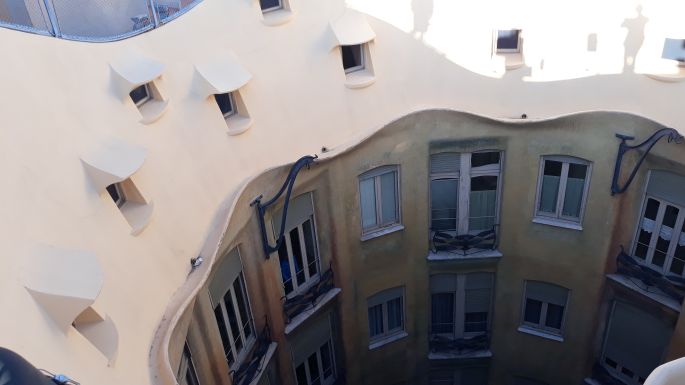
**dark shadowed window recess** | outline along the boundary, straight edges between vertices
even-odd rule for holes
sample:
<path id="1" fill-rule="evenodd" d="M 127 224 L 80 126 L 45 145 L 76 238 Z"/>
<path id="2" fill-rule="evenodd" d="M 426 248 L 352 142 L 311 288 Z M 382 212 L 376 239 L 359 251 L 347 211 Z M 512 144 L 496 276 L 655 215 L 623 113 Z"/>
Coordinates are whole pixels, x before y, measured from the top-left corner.
<path id="1" fill-rule="evenodd" d="M 263 12 L 264 11 L 269 11 L 276 10 L 282 8 L 282 5 L 281 0 L 260 0 L 260 6 Z"/>
<path id="2" fill-rule="evenodd" d="M 520 30 L 514 29 L 509 30 L 497 30 L 497 50 L 505 52 L 513 52 L 519 50 L 519 38 Z"/>
<path id="3" fill-rule="evenodd" d="M 228 117 L 236 113 L 235 104 L 233 97 L 231 93 L 226 93 L 222 94 L 218 94 L 214 95 L 216 101 L 219 107 L 221 112 L 224 117 Z"/>
<path id="4" fill-rule="evenodd" d="M 151 99 L 151 95 L 150 90 L 148 84 L 144 84 L 139 86 L 132 90 L 129 94 L 136 106 L 140 106 L 145 103 Z"/>
<path id="5" fill-rule="evenodd" d="M 363 69 L 364 68 L 363 45 L 344 45 L 341 46 L 343 65 L 345 72 L 351 72 Z"/>

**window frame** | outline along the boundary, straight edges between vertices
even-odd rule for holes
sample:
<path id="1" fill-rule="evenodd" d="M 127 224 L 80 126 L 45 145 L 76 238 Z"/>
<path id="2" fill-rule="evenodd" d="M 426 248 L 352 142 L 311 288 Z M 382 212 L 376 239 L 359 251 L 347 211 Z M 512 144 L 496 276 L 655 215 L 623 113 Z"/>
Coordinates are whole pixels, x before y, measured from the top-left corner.
<path id="1" fill-rule="evenodd" d="M 432 288 L 429 288 L 430 319 L 429 324 L 429 337 L 437 336 L 448 338 L 471 338 L 482 335 L 487 335 L 491 330 L 493 318 L 495 287 L 495 276 L 494 272 L 486 271 L 474 271 L 469 273 L 443 273 L 433 274 L 429 276 L 429 287 L 430 285 L 430 280 L 435 276 L 441 275 L 450 276 L 456 281 L 456 291 L 438 291 L 434 292 Z M 489 305 L 487 314 L 486 331 L 467 332 L 465 327 L 466 321 L 466 298 L 468 290 L 474 290 L 466 288 L 466 282 L 470 274 L 490 274 L 491 280 Z M 438 333 L 433 331 L 433 320 L 432 315 L 433 295 L 438 294 L 445 294 L 443 293 L 453 294 L 453 325 L 452 332 L 448 333 Z"/>
<path id="2" fill-rule="evenodd" d="M 402 335 L 406 333 L 406 296 L 404 285 L 383 290 L 376 293 L 367 298 L 367 327 L 369 338 L 369 346 L 377 343 L 392 337 Z M 401 326 L 390 330 L 388 327 L 389 321 L 388 302 L 398 299 L 399 297 L 401 304 Z M 382 333 L 371 336 L 369 310 L 377 306 L 381 306 L 383 329 Z M 386 300 L 379 300 L 378 297 L 390 294 L 394 296 Z M 379 303 L 375 302 L 382 301 Z"/>
<path id="3" fill-rule="evenodd" d="M 190 345 L 186 339 L 184 343 L 184 347 L 182 352 L 181 359 L 176 375 L 176 380 L 179 385 L 193 385 L 191 384 L 187 384 L 185 380 L 187 373 L 191 373 L 191 375 L 194 379 L 196 385 L 201 385 L 194 361 L 192 352 Z M 186 351 L 188 352 L 186 357 Z M 179 377 L 182 375 L 184 377 Z"/>
<path id="4" fill-rule="evenodd" d="M 285 9 L 284 0 L 278 0 L 278 5 L 273 7 L 267 8 L 261 8 L 261 1 L 260 4 L 260 8 L 263 14 L 264 14 L 280 10 Z"/>
<path id="5" fill-rule="evenodd" d="M 563 286 L 549 282 L 536 280 L 524 280 L 524 288 L 521 309 L 520 325 L 540 332 L 546 334 L 554 335 L 559 337 L 563 337 L 568 314 L 568 310 L 571 293 L 571 290 Z M 546 326 L 548 302 L 539 301 L 542 303 L 539 318 L 539 323 L 537 324 L 529 322 L 525 320 L 525 314 L 528 297 L 527 298 L 528 286 L 528 282 L 536 282 L 559 287 L 566 290 L 566 298 L 563 309 L 563 314 L 560 328 L 558 329 Z"/>
<path id="6" fill-rule="evenodd" d="M 295 376 L 295 383 L 298 385 L 304 385 L 299 383 L 297 377 L 297 370 L 300 366 L 304 366 L 304 370 L 307 383 L 306 385 L 311 385 L 312 383 L 309 362 L 309 358 L 313 355 L 315 355 L 317 360 L 317 367 L 319 374 L 318 380 L 321 385 L 332 385 L 337 378 L 337 370 L 335 360 L 335 354 L 332 335 L 324 344 L 320 346 L 303 361 L 296 366 L 293 362 L 293 368 Z M 323 361 L 321 350 L 326 344 L 328 346 L 331 363 L 331 374 L 329 382 L 325 382 L 324 374 Z"/>
<path id="7" fill-rule="evenodd" d="M 140 108 L 141 107 L 148 102 L 154 99 L 154 96 L 149 82 L 141 85 L 137 86 L 129 92 L 129 95 L 131 99 L 134 103 L 136 107 Z M 141 87 L 145 90 L 146 96 L 140 100 L 138 101 L 133 100 L 133 98 L 130 94 L 136 90 Z"/>
<path id="8" fill-rule="evenodd" d="M 534 213 L 534 219 L 541 219 L 547 224 L 551 224 L 546 221 L 558 222 L 563 224 L 582 225 L 586 207 L 591 182 L 592 168 L 592 162 L 581 158 L 569 156 L 557 155 L 543 155 L 540 158 Z M 568 171 L 571 163 L 585 165 L 587 169 L 583 193 L 580 205 L 580 210 L 578 218 L 571 217 L 562 215 L 568 177 Z M 543 212 L 540 209 L 540 205 L 543 181 L 545 162 L 549 160 L 563 163 L 562 167 L 557 195 L 556 209 L 554 214 Z"/>
<path id="9" fill-rule="evenodd" d="M 385 165 L 373 169 L 359 175 L 357 184 L 358 190 L 360 219 L 361 233 L 362 237 L 382 231 L 388 228 L 402 224 L 401 205 L 402 207 L 400 185 L 400 165 Z M 382 223 L 382 201 L 381 176 L 390 173 L 395 173 L 395 209 L 396 221 L 386 223 Z M 361 182 L 373 178 L 375 196 L 374 198 L 376 223 L 374 227 L 364 228 L 363 220 L 364 216 L 361 191 Z"/>
<path id="10" fill-rule="evenodd" d="M 676 229 L 682 229 L 685 221 L 685 207 L 679 205 L 658 197 L 649 194 L 645 191 L 642 199 L 637 223 L 635 228 L 631 250 L 631 254 L 637 262 L 642 264 L 666 276 L 672 276 L 681 278 L 685 278 L 685 268 L 682 274 L 677 274 L 670 271 L 678 244 L 679 236 L 672 235 L 666 255 L 664 263 L 661 267 L 652 263 L 656 246 L 659 236 L 658 236 L 663 223 L 664 214 L 666 210 L 666 206 L 671 206 L 676 207 L 679 211 L 672 233 L 681 233 Z M 655 221 L 655 227 L 652 232 L 646 255 L 644 259 L 636 256 L 636 250 L 639 243 L 638 241 L 647 205 L 649 199 L 653 199 L 660 204 Z"/>
<path id="11" fill-rule="evenodd" d="M 493 37 L 493 46 L 495 54 L 516 54 L 522 52 L 522 29 L 518 28 L 511 28 L 499 29 L 499 28 L 494 30 Z M 500 31 L 518 31 L 517 36 L 517 47 L 513 49 L 509 48 L 503 48 L 501 50 L 498 46 L 499 34 Z"/>
<path id="12" fill-rule="evenodd" d="M 363 43 L 350 45 L 340 45 L 341 58 L 344 64 L 344 58 L 343 47 L 347 46 L 348 47 L 353 47 L 358 46 L 360 51 L 360 64 L 356 66 L 347 68 L 343 67 L 345 74 L 349 74 L 355 72 L 362 71 L 366 69 L 366 64 L 367 46 L 366 48 L 367 42 Z"/>
<path id="13" fill-rule="evenodd" d="M 488 176 L 497 176 L 497 183 L 495 209 L 494 226 L 498 226 L 500 221 L 502 190 L 502 182 L 504 166 L 504 151 L 497 149 L 485 149 L 468 152 L 450 151 L 442 151 L 429 154 L 429 192 L 428 197 L 429 219 L 429 231 L 437 231 L 432 229 L 433 218 L 432 199 L 432 190 L 431 185 L 434 180 L 457 180 L 457 202 L 456 235 L 475 234 L 484 230 L 472 230 L 469 228 L 470 212 L 470 203 L 471 179 L 475 177 Z M 454 153 L 460 155 L 460 169 L 458 173 L 432 173 L 430 169 L 430 157 L 442 153 Z M 491 165 L 478 167 L 474 173 L 471 163 L 472 155 L 476 153 L 487 153 L 494 152 L 499 153 L 499 160 L 498 167 Z M 438 230 L 442 232 L 452 232 L 452 230 Z"/>
<path id="14" fill-rule="evenodd" d="M 223 118 L 227 119 L 238 114 L 237 106 L 233 93 L 235 92 L 226 92 L 228 93 L 219 94 L 215 94 L 213 95 L 216 103 L 219 108 L 219 110 L 222 114 Z M 227 95 L 229 102 L 230 108 L 230 112 L 224 114 L 222 110 L 221 112 L 221 107 L 216 97 L 219 95 Z"/>
<path id="15" fill-rule="evenodd" d="M 230 369 L 237 369 L 246 357 L 256 340 L 256 331 L 254 323 L 254 318 L 250 301 L 250 297 L 247 291 L 247 287 L 242 270 L 229 286 L 225 293 L 221 297 L 218 303 L 213 303 L 210 295 L 210 302 L 212 306 L 213 312 L 216 318 L 216 308 L 220 308 L 226 333 L 230 348 L 229 352 L 224 352 L 224 357 Z M 227 305 L 224 299 L 229 292 L 231 293 L 231 299 L 233 306 L 233 313 L 236 317 L 236 322 L 239 327 L 239 335 L 243 342 L 243 344 L 239 352 L 235 349 L 235 339 L 233 335 L 227 309 Z M 241 290 L 244 297 L 246 309 L 249 319 L 246 323 L 242 323 L 241 317 L 236 295 L 233 289 L 236 281 L 240 281 Z M 250 336 L 246 338 L 245 333 L 246 325 L 251 331 Z M 228 354 L 233 354 L 233 362 L 228 364 Z M 222 351 L 223 349 L 223 342 L 221 338 L 222 334 L 220 332 L 220 341 L 222 341 Z M 217 328 L 221 328 L 217 320 L 214 321 L 217 322 Z"/>

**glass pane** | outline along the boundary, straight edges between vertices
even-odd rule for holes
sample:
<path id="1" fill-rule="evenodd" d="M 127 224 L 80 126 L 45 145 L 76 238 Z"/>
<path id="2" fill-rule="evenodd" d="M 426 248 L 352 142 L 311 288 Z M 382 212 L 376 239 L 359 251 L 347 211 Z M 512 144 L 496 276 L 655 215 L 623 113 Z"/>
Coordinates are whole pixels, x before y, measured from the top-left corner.
<path id="1" fill-rule="evenodd" d="M 344 70 L 353 69 L 356 67 L 361 67 L 363 64 L 363 60 L 362 45 L 345 45 L 341 46 L 343 66 Z"/>
<path id="2" fill-rule="evenodd" d="M 549 160 L 545 160 L 544 166 L 543 177 L 539 205 L 539 211 L 549 213 L 556 213 L 559 185 L 561 176 L 562 162 Z"/>
<path id="3" fill-rule="evenodd" d="M 583 195 L 585 186 L 585 182 L 587 170 L 587 165 L 585 165 L 570 163 L 569 168 L 566 189 L 562 211 L 562 215 L 568 217 L 579 218 L 580 214 Z"/>
<path id="4" fill-rule="evenodd" d="M 564 310 L 563 306 L 556 305 L 549 303 L 547 305 L 547 311 L 545 323 L 545 326 L 557 329 L 561 329 L 562 322 Z"/>
<path id="5" fill-rule="evenodd" d="M 383 318 L 382 305 L 379 304 L 368 308 L 369 328 L 370 337 L 374 337 L 374 336 L 382 334 L 384 332 L 383 325 Z"/>
<path id="6" fill-rule="evenodd" d="M 441 179 L 431 181 L 431 230 L 438 231 L 455 231 L 457 227 L 458 190 L 458 179 Z"/>
<path id="7" fill-rule="evenodd" d="M 305 244 L 305 248 L 307 255 L 307 261 L 310 278 L 318 273 L 318 258 L 312 219 L 308 219 L 310 220 L 305 221 L 302 226 L 303 228 Z"/>
<path id="8" fill-rule="evenodd" d="M 232 361 L 232 356 L 230 344 L 226 326 L 220 305 L 217 305 L 214 310 L 215 319 L 216 319 L 224 351 L 227 358 L 229 358 L 229 365 Z"/>
<path id="9" fill-rule="evenodd" d="M 312 385 L 316 385 L 320 384 L 320 377 L 318 361 L 317 354 L 315 353 L 308 357 L 308 361 L 309 373 Z"/>
<path id="10" fill-rule="evenodd" d="M 397 194 L 396 189 L 397 185 L 396 180 L 396 173 L 393 172 L 380 175 L 381 193 L 381 220 L 382 224 L 394 223 L 398 221 L 397 206 Z"/>
<path id="11" fill-rule="evenodd" d="M 490 230 L 493 228 L 495 220 L 497 196 L 497 186 L 498 176 L 480 176 L 471 178 L 471 190 L 469 200 L 469 231 L 477 231 Z"/>
<path id="12" fill-rule="evenodd" d="M 106 187 L 106 189 L 113 201 L 118 204 L 121 198 L 121 197 L 117 188 L 114 183 Z"/>
<path id="13" fill-rule="evenodd" d="M 147 84 L 146 84 L 139 86 L 132 90 L 129 94 L 131 98 L 136 105 L 139 105 L 145 102 L 149 97 L 148 87 Z"/>
<path id="14" fill-rule="evenodd" d="M 675 60 L 681 62 L 685 62 L 685 39 L 681 39 L 665 38 L 662 53 L 662 58 L 666 59 Z"/>
<path id="15" fill-rule="evenodd" d="M 520 30 L 513 30 L 498 30 L 497 35 L 497 50 L 518 50 L 519 34 Z"/>
<path id="16" fill-rule="evenodd" d="M 278 251 L 280 268 L 281 270 L 282 280 L 284 284 L 285 293 L 286 295 L 293 291 L 293 286 L 290 267 L 289 262 L 287 251 L 286 241 L 284 239 Z"/>
<path id="17" fill-rule="evenodd" d="M 671 205 L 667 205 L 663 216 L 662 224 L 659 228 L 659 232 L 655 247 L 654 255 L 653 255 L 651 263 L 659 267 L 663 267 L 673 234 L 673 230 L 677 217 L 679 213 L 679 209 Z"/>
<path id="18" fill-rule="evenodd" d="M 524 321 L 536 324 L 540 324 L 540 319 L 542 306 L 542 302 L 534 299 L 527 298 L 526 303 L 524 317 Z"/>
<path id="19" fill-rule="evenodd" d="M 239 312 L 242 323 L 243 330 L 246 338 L 251 335 L 251 327 L 250 316 L 248 310 L 247 302 L 245 296 L 246 290 L 245 292 L 242 272 L 239 277 L 234 281 L 233 285 L 233 289 L 235 294 Z"/>
<path id="20" fill-rule="evenodd" d="M 473 312 L 471 313 L 465 313 L 464 326 L 464 332 L 487 332 L 487 322 L 488 312 Z"/>
<path id="21" fill-rule="evenodd" d="M 453 333 L 454 329 L 454 293 L 436 293 L 431 295 L 431 327 L 432 333 Z"/>
<path id="22" fill-rule="evenodd" d="M 377 225 L 376 212 L 375 183 L 374 184 L 375 178 L 369 178 L 360 181 L 360 194 L 362 217 L 362 225 L 364 229 L 375 227 Z"/>
<path id="23" fill-rule="evenodd" d="M 685 266 L 685 222 L 683 226 L 677 236 L 678 237 L 676 241 L 677 244 L 674 253 L 673 259 L 669 271 L 672 273 L 679 275 L 683 275 Z"/>
<path id="24" fill-rule="evenodd" d="M 641 224 L 634 254 L 637 258 L 645 259 L 648 253 L 648 249 L 655 226 L 655 222 L 660 206 L 660 202 L 649 197 L 645 206 L 645 210 Z"/>
<path id="25" fill-rule="evenodd" d="M 401 297 L 393 299 L 387 302 L 388 320 L 388 330 L 401 329 L 403 324 L 402 299 Z"/>
<path id="26" fill-rule="evenodd" d="M 305 364 L 303 363 L 296 367 L 296 374 L 297 384 L 300 385 L 308 385 L 307 382 Z"/>
<path id="27" fill-rule="evenodd" d="M 289 235 L 291 244 L 292 257 L 295 269 L 297 285 L 302 285 L 305 281 L 305 274 L 302 263 L 303 257 L 302 250 L 299 237 L 299 231 L 297 227 L 289 231 Z"/>
<path id="28" fill-rule="evenodd" d="M 267 10 L 279 8 L 281 7 L 281 3 L 280 0 L 260 0 L 260 6 L 262 10 Z"/>
<path id="29" fill-rule="evenodd" d="M 498 165 L 500 160 L 500 152 L 479 152 L 477 153 L 472 153 L 471 158 L 471 167 L 474 168 L 489 165 Z"/>
<path id="30" fill-rule="evenodd" d="M 240 331 L 236 316 L 235 309 L 232 299 L 230 289 L 224 296 L 223 298 L 229 323 L 231 330 L 231 334 L 233 338 L 235 348 L 237 353 L 239 353 L 242 347 L 242 341 L 240 335 Z"/>
<path id="31" fill-rule="evenodd" d="M 328 378 L 332 375 L 333 371 L 331 355 L 331 351 L 330 342 L 326 342 L 320 349 L 322 365 L 323 373 L 324 378 Z"/>
<path id="32" fill-rule="evenodd" d="M 234 111 L 233 105 L 232 98 L 230 93 L 225 93 L 223 94 L 215 94 L 214 96 L 217 103 L 223 115 L 226 116 L 232 115 Z"/>

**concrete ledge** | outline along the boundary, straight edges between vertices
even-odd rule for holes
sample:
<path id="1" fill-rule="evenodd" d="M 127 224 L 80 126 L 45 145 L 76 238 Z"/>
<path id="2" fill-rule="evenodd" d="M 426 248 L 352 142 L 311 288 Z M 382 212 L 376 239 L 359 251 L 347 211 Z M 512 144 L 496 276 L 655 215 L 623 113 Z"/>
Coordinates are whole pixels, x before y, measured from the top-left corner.
<path id="1" fill-rule="evenodd" d="M 285 334 L 287 335 L 292 332 L 320 309 L 330 302 L 334 298 L 341 292 L 341 288 L 333 288 L 325 294 L 317 299 L 318 301 L 315 306 L 302 312 L 302 313 L 293 318 L 290 323 L 287 324 L 285 328 Z"/>

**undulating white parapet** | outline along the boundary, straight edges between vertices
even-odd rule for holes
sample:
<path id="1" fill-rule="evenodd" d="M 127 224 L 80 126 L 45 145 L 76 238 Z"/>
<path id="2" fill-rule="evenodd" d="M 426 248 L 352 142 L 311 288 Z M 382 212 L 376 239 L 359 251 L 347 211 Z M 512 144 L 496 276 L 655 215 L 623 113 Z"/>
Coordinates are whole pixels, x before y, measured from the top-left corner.
<path id="1" fill-rule="evenodd" d="M 216 101 L 228 127 L 228 135 L 237 135 L 244 132 L 250 128 L 253 123 L 240 89 L 246 85 L 252 77 L 251 73 L 241 64 L 232 52 L 227 52 L 203 63 L 196 64 L 195 69 L 196 73 L 194 88 L 196 94 L 212 103 Z"/>
<path id="2" fill-rule="evenodd" d="M 138 146 L 132 145 L 118 139 L 112 138 L 104 141 L 96 148 L 80 157 L 93 185 L 99 194 L 101 193 L 110 185 L 124 181 L 140 169 L 146 157 L 147 153 L 146 149 Z"/>
<path id="3" fill-rule="evenodd" d="M 66 332 L 79 315 L 88 309 L 95 301 L 103 285 L 104 275 L 100 264 L 95 254 L 88 251 L 63 249 L 47 246 L 40 246 L 33 249 L 26 257 L 23 270 L 22 283 L 42 309 L 62 331 Z"/>
<path id="4" fill-rule="evenodd" d="M 138 109 L 142 117 L 140 123 L 149 124 L 160 118 L 166 110 L 169 102 L 160 88 L 160 78 L 164 69 L 164 64 L 146 56 L 133 49 L 110 63 L 112 71 L 112 85 L 117 97 L 123 102 L 130 98 Z"/>

